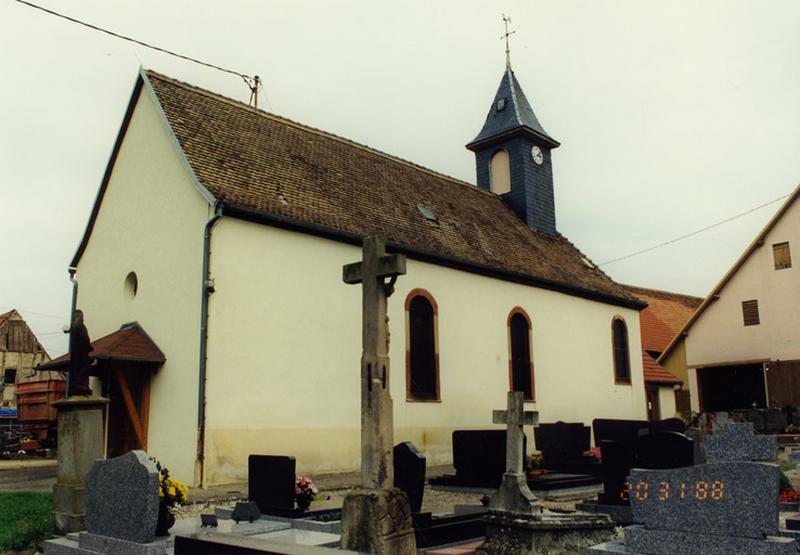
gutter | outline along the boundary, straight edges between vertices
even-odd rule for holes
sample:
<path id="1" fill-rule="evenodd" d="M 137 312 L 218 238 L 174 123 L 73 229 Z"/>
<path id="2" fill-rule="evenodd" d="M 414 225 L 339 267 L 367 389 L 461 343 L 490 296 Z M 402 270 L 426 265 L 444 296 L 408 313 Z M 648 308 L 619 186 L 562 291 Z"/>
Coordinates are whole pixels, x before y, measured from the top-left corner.
<path id="1" fill-rule="evenodd" d="M 612 305 L 639 310 L 646 308 L 648 303 L 637 300 L 623 299 L 610 294 L 603 293 L 542 278 L 537 278 L 518 272 L 500 269 L 483 264 L 473 262 L 446 255 L 429 253 L 422 250 L 386 241 L 386 247 L 393 252 L 404 254 L 413 259 L 489 277 L 555 291 Z M 236 205 L 226 205 L 226 215 L 243 220 L 301 232 L 353 245 L 361 245 L 362 236 L 354 233 L 334 229 L 284 216 L 269 214 Z"/>
<path id="2" fill-rule="evenodd" d="M 215 207 L 215 214 L 206 224 L 204 228 L 204 235 L 202 269 L 202 283 L 200 329 L 199 366 L 198 404 L 197 433 L 196 474 L 198 484 L 201 488 L 203 484 L 204 462 L 205 419 L 206 397 L 206 380 L 208 329 L 208 303 L 210 295 L 214 291 L 213 284 L 209 278 L 210 260 L 210 246 L 213 226 L 223 217 L 223 206 L 220 202 Z"/>

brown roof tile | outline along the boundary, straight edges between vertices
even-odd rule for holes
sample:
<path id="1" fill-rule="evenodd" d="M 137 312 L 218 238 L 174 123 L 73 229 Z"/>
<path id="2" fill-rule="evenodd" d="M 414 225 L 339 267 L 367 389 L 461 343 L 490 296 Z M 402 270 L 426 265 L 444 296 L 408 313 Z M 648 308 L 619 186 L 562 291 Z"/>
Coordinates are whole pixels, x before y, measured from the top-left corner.
<path id="1" fill-rule="evenodd" d="M 113 360 L 158 363 L 163 363 L 166 359 L 163 353 L 137 322 L 125 324 L 117 331 L 91 342 L 93 349 L 90 353 L 90 357 L 99 360 Z M 67 367 L 71 357 L 67 353 L 46 364 L 40 365 L 37 370 L 46 370 Z"/>
<path id="2" fill-rule="evenodd" d="M 642 347 L 649 351 L 662 352 L 689 319 L 702 302 L 703 298 L 658 290 L 630 286 L 626 286 L 631 293 L 648 303 L 647 308 L 640 312 Z"/>
<path id="3" fill-rule="evenodd" d="M 483 269 L 573 294 L 638 308 L 642 306 L 634 296 L 587 261 L 575 246 L 562 236 L 554 237 L 530 230 L 498 196 L 465 183 L 347 140 L 250 107 L 148 70 L 146 75 L 199 183 L 220 203 L 259 215 L 281 218 L 354 237 L 379 235 L 393 248 L 437 260 L 452 260 L 471 268 Z M 437 222 L 426 221 L 417 206 L 422 204 L 434 213 Z"/>
<path id="4" fill-rule="evenodd" d="M 647 383 L 658 383 L 667 385 L 683 383 L 682 381 L 658 364 L 658 362 L 654 359 L 644 350 L 642 350 L 644 377 L 644 381 Z"/>

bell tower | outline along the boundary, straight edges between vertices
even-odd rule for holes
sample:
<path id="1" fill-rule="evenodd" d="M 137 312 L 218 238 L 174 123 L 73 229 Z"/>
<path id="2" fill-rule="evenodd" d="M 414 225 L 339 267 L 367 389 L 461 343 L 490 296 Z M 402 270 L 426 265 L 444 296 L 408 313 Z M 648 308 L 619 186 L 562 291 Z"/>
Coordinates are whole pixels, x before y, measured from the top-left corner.
<path id="1" fill-rule="evenodd" d="M 555 211 L 551 151 L 561 144 L 546 133 L 533 111 L 512 70 L 507 49 L 507 63 L 498 89 L 482 129 L 475 139 L 465 146 L 476 155 L 477 184 L 481 188 L 501 196 L 526 223 L 531 229 L 551 235 L 556 235 Z"/>

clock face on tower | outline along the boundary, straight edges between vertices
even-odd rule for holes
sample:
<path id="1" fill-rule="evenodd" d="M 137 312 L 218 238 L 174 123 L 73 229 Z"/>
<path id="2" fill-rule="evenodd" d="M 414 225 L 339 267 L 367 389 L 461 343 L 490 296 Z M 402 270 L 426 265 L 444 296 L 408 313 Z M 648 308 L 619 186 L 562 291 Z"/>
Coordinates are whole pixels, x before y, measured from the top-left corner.
<path id="1" fill-rule="evenodd" d="M 544 155 L 542 151 L 539 146 L 534 145 L 531 149 L 531 154 L 532 158 L 537 165 L 541 165 L 544 160 Z"/>

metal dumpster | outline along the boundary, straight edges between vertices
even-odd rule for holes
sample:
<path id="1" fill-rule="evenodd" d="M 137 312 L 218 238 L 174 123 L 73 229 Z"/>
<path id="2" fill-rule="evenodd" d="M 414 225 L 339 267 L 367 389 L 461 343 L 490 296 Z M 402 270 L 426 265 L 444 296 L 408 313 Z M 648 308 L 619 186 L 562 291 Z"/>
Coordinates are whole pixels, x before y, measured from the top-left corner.
<path id="1" fill-rule="evenodd" d="M 19 383 L 16 388 L 18 421 L 22 428 L 31 436 L 32 440 L 23 444 L 22 448 L 26 450 L 32 450 L 56 446 L 57 417 L 57 409 L 51 406 L 53 402 L 63 398 L 65 394 L 66 382 L 62 380 L 45 380 Z"/>

